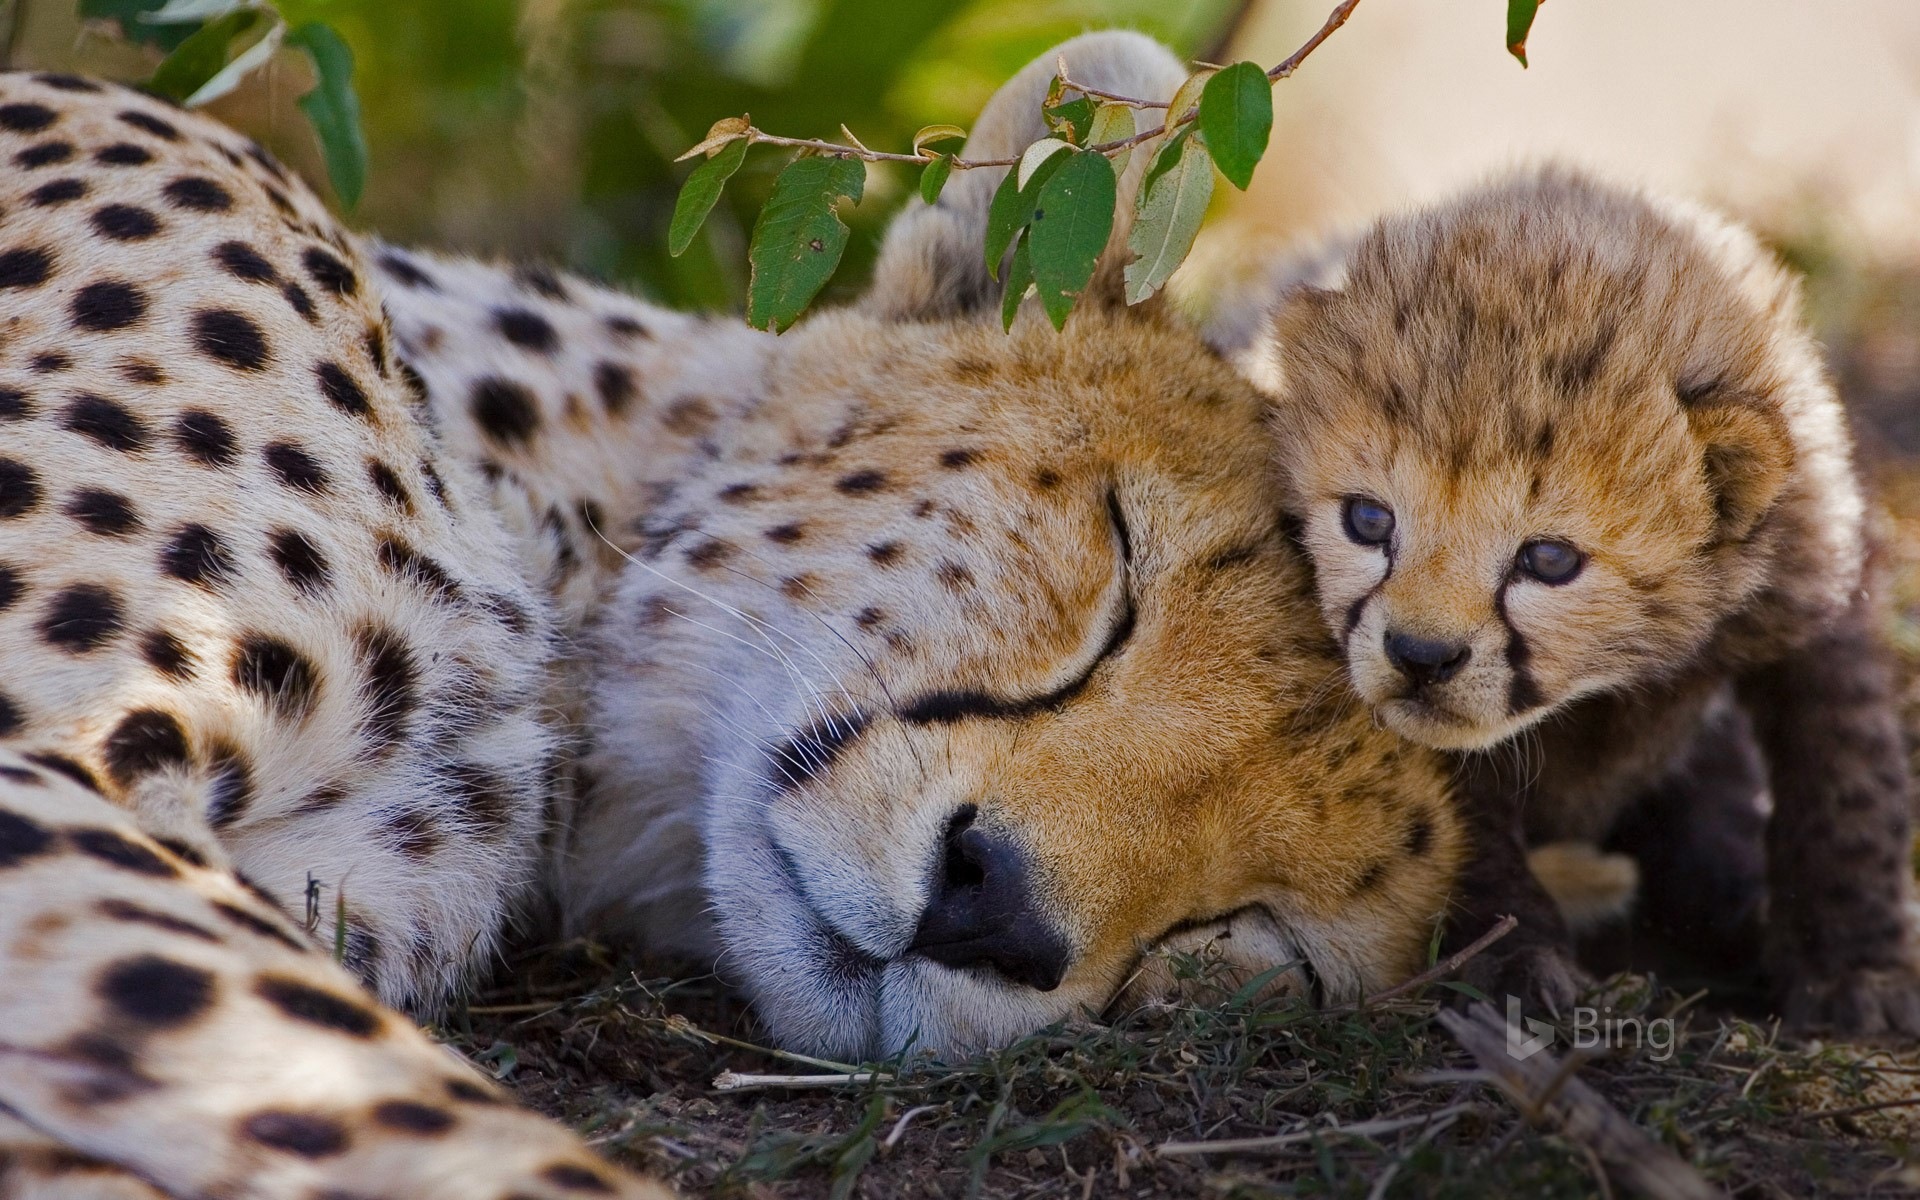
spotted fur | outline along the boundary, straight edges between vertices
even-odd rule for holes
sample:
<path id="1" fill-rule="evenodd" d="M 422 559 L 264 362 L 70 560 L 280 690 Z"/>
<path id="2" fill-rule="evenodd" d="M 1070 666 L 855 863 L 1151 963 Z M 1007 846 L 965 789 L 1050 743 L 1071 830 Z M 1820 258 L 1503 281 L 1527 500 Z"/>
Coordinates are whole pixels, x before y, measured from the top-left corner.
<path id="1" fill-rule="evenodd" d="M 1879 635 L 1880 584 L 1868 570 L 1860 498 L 1844 416 L 1799 312 L 1795 282 L 1746 232 L 1693 208 L 1551 169 L 1521 173 L 1430 210 L 1383 220 L 1357 245 L 1332 286 L 1297 288 L 1249 363 L 1271 392 L 1288 506 L 1314 559 L 1321 605 L 1358 689 L 1387 725 L 1420 742 L 1460 752 L 1477 819 L 1478 854 L 1463 883 L 1462 937 L 1501 911 L 1518 911 L 1533 927 L 1482 964 L 1488 982 L 1565 1003 L 1571 977 L 1563 927 L 1521 857 L 1524 838 L 1605 838 L 1636 804 L 1677 830 L 1687 805 L 1718 806 L 1729 780 L 1741 781 L 1746 809 L 1772 799 L 1766 830 L 1767 958 L 1790 1019 L 1851 1030 L 1920 1032 L 1920 975 L 1907 911 L 1911 895 L 1909 784 L 1892 703 L 1891 654 Z M 1728 772 L 1742 755 L 1701 751 L 1723 726 L 1758 742 L 1765 769 Z M 1679 864 L 1693 879 L 1673 890 L 1720 895 L 1708 877 L 1760 879 L 1733 861 Z M 1391 535 L 1377 539 L 1352 521 L 1356 501 L 1390 512 Z M 1691 759 L 1714 764 L 1714 774 L 1686 776 Z M 1734 698 L 1752 722 L 1727 726 Z"/>
<path id="2" fill-rule="evenodd" d="M 0 323 L 0 1010 L 3 1180 L 118 1173 L 121 1193 L 464 1196 L 645 1195 L 560 1131 L 498 1103 L 386 1005 L 428 1008 L 480 973 L 544 870 L 565 927 L 723 962 L 782 1043 L 841 1056 L 974 1049 L 1165 981 L 1149 952 L 1206 946 L 1249 971 L 1304 961 L 1275 986 L 1337 999 L 1386 986 L 1418 964 L 1461 850 L 1443 762 L 1381 730 L 1351 704 L 1264 471 L 1260 397 L 1188 329 L 1163 313 L 1112 311 L 1093 296 L 1063 338 L 1030 313 L 1010 339 L 992 323 L 992 297 L 936 283 L 973 278 L 991 177 L 956 179 L 941 207 L 913 209 L 891 236 L 872 298 L 776 339 L 545 272 L 447 260 L 348 237 L 278 163 L 228 130 L 120 89 L 57 77 L 12 77 L 0 90 Z M 1145 38 L 1108 34 L 1062 48 L 1095 80 L 1170 94 L 1180 66 Z M 976 132 L 976 153 L 1024 144 L 1055 59 L 1051 53 L 1009 85 Z"/>

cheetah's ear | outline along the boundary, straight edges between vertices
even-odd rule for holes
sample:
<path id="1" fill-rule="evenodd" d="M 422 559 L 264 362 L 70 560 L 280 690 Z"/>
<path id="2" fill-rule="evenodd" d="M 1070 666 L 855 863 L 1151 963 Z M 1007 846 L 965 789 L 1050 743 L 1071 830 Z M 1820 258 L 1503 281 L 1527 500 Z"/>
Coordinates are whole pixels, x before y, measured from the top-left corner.
<path id="1" fill-rule="evenodd" d="M 1703 448 L 1704 472 L 1716 509 L 1716 543 L 1723 545 L 1745 541 L 1775 505 L 1793 467 L 1793 445 L 1780 416 L 1768 409 L 1737 402 L 1699 404 L 1687 410 L 1690 427 Z"/>
<path id="2" fill-rule="evenodd" d="M 1007 168 L 988 168 L 955 173 L 935 205 L 929 206 L 916 197 L 889 229 L 864 307 L 877 315 L 904 321 L 949 318 L 998 312 L 1001 285 L 988 276 L 983 253 L 989 206 Z M 1047 133 L 1041 109 L 1058 60 L 1065 57 L 1071 77 L 1094 87 L 1140 98 L 1170 98 L 1188 74 L 1177 56 L 1153 39 L 1133 32 L 1105 31 L 1079 36 L 1041 54 L 994 94 L 981 113 L 961 154 L 974 159 L 1010 158 Z M 1104 268 L 1123 255 L 1134 206 L 1133 198 L 1158 142 L 1136 149 L 1119 183 L 1116 221 L 1095 287 L 1120 273 Z"/>

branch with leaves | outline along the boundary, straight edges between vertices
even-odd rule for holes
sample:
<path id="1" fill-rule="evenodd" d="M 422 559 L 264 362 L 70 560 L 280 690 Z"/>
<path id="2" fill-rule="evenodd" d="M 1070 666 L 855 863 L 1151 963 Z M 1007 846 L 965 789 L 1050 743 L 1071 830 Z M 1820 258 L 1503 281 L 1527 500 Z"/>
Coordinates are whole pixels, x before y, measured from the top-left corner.
<path id="1" fill-rule="evenodd" d="M 1009 329 L 1021 302 L 1036 293 L 1051 323 L 1060 329 L 1085 290 L 1114 227 L 1118 180 L 1135 149 L 1158 142 L 1138 193 L 1128 246 L 1134 258 L 1124 269 L 1126 303 L 1137 304 L 1157 293 L 1189 254 L 1211 198 L 1215 171 L 1244 191 L 1267 147 L 1273 120 L 1272 85 L 1288 77 L 1351 16 L 1361 0 L 1342 0 L 1318 30 L 1289 57 L 1269 69 L 1247 61 L 1222 67 L 1201 63 L 1168 101 L 1122 95 L 1074 80 L 1062 58 L 1041 109 L 1048 133 L 1011 158 L 968 158 L 945 148 L 965 141 L 967 132 L 954 125 L 931 125 L 917 132 L 907 153 L 871 150 L 842 124 L 842 141 L 788 137 L 760 130 L 747 115 L 719 120 L 679 160 L 705 157 L 684 183 L 669 229 L 669 251 L 677 256 L 687 249 L 753 145 L 798 149 L 800 155 L 782 170 L 755 226 L 749 248 L 748 323 L 779 333 L 797 320 L 835 272 L 849 236 L 837 206 L 861 200 L 867 162 L 919 166 L 919 195 L 933 205 L 955 171 L 1011 167 L 992 200 L 983 249 L 990 277 L 1005 280 L 1002 321 Z M 1508 0 L 1507 49 L 1525 66 L 1525 42 L 1540 0 Z M 1164 118 L 1147 124 L 1140 114 L 1164 110 Z"/>
<path id="2" fill-rule="evenodd" d="M 350 48 L 334 27 L 321 18 L 327 0 L 80 0 L 79 16 L 135 44 L 157 48 L 166 55 L 143 85 L 145 89 L 194 109 L 231 93 L 250 75 L 267 67 L 282 50 L 304 52 L 312 67 L 317 85 L 297 100 L 318 138 L 330 181 L 343 206 L 351 210 L 359 201 L 366 181 L 368 156 L 353 82 L 354 59 Z"/>

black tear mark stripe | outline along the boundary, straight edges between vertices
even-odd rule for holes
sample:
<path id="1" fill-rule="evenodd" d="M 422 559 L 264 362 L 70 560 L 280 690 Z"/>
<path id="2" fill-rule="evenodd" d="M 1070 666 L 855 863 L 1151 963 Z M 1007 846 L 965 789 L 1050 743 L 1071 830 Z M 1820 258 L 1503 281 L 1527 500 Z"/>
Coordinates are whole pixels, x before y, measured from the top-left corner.
<path id="1" fill-rule="evenodd" d="M 1507 584 L 1503 583 L 1496 595 L 1496 609 L 1500 619 L 1508 634 L 1506 653 L 1510 674 L 1508 705 L 1510 715 L 1518 715 L 1540 705 L 1544 697 L 1529 669 L 1531 654 L 1530 647 L 1511 619 L 1506 602 Z"/>
<path id="2" fill-rule="evenodd" d="M 1386 570 L 1378 581 L 1350 605 L 1346 613 L 1341 638 L 1342 648 L 1346 647 L 1364 615 L 1365 609 L 1382 590 L 1391 577 L 1395 564 L 1395 560 L 1390 549 L 1384 551 L 1387 563 Z"/>
<path id="3" fill-rule="evenodd" d="M 969 718 L 1018 719 L 1061 708 L 1085 690 L 1100 665 L 1120 652 L 1134 632 L 1137 616 L 1130 584 L 1133 542 L 1116 493 L 1108 491 L 1107 510 L 1120 551 L 1121 609 L 1100 649 L 1082 672 L 1056 689 L 1035 697 L 1012 699 L 992 696 L 983 692 L 948 689 L 931 692 L 905 705 L 898 714 L 901 719 L 919 725 L 950 723 Z"/>
<path id="4" fill-rule="evenodd" d="M 836 761 L 868 728 L 871 718 L 864 712 L 855 711 L 821 719 L 795 731 L 768 750 L 768 779 L 782 792 L 792 792 L 825 775 Z"/>

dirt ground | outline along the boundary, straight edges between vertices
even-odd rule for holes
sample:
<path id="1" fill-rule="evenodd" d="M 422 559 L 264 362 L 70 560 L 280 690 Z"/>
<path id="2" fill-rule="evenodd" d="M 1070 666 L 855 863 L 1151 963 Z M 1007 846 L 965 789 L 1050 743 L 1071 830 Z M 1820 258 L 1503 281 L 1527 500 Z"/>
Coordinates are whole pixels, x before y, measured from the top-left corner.
<path id="1" fill-rule="evenodd" d="M 1612 1196 L 1621 1183 L 1576 1141 L 1527 1117 L 1489 1085 L 1434 1017 L 1446 989 L 1357 1013 L 1322 1013 L 1236 994 L 1192 963 L 1193 1003 L 1045 1031 L 983 1061 L 952 1068 L 913 1067 L 850 1086 L 716 1090 L 721 1073 L 810 1074 L 822 1068 L 769 1053 L 750 1013 L 713 978 L 674 978 L 580 945 L 533 950 L 513 970 L 514 984 L 476 997 L 441 1032 L 535 1106 L 575 1125 L 611 1156 L 669 1176 L 690 1194 L 763 1197 L 909 1197 Z M 1579 1064 L 1578 1076 L 1638 1126 L 1734 1196 L 1783 1197 L 1920 1194 L 1920 1050 L 1794 1042 L 1764 1020 L 1739 1018 L 1724 995 L 1681 994 L 1640 976 L 1611 979 L 1590 999 L 1616 1019 L 1671 1020 L 1674 1034 Z M 1908 729 L 1920 735 L 1920 272 L 1862 269 L 1802 244 L 1788 251 L 1810 274 L 1809 309 L 1828 341 L 1889 536 L 1897 602 L 1891 636 L 1906 673 Z M 1195 1152 L 1168 1144 L 1278 1135 L 1288 1140 L 1237 1153 Z"/>

